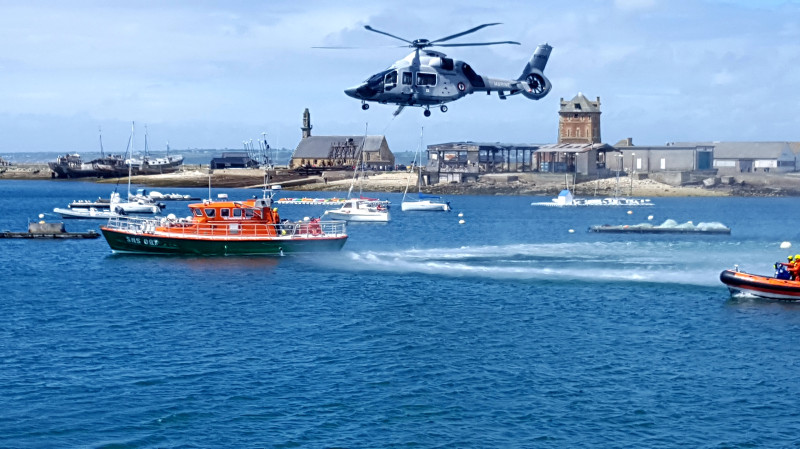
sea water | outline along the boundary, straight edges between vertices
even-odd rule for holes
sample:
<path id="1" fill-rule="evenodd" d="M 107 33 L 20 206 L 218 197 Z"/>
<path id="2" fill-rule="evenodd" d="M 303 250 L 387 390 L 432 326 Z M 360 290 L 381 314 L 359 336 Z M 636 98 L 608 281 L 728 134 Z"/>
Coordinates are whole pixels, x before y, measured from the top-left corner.
<path id="1" fill-rule="evenodd" d="M 0 240 L 0 447 L 453 447 L 795 447 L 800 445 L 800 304 L 730 297 L 718 273 L 737 264 L 745 271 L 770 275 L 773 263 L 800 249 L 800 198 L 653 198 L 655 206 L 639 208 L 534 208 L 529 203 L 550 198 L 514 196 L 448 196 L 454 212 L 400 212 L 400 194 L 375 194 L 393 201 L 390 224 L 349 224 L 350 238 L 341 252 L 306 256 L 268 257 L 173 257 L 114 255 L 104 240 Z M 0 230 L 24 231 L 28 220 L 75 200 L 107 197 L 115 185 L 68 181 L 0 181 Z M 593 225 L 717 221 L 733 229 L 730 235 L 623 235 L 586 232 Z M 321 206 L 281 206 L 279 212 L 288 219 L 322 215 Z M 68 231 L 98 229 L 98 221 L 64 220 Z M 213 189 L 243 200 L 262 193 L 243 189 Z M 165 213 L 187 216 L 186 202 L 168 202 Z M 208 197 L 207 189 L 159 189 Z M 779 249 L 782 241 L 793 242 L 793 249 Z"/>

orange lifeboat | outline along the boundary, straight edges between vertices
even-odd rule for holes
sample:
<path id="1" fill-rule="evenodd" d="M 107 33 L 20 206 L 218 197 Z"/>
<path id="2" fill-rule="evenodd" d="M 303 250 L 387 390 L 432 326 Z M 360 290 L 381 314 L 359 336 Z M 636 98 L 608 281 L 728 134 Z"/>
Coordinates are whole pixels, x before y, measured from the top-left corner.
<path id="1" fill-rule="evenodd" d="M 241 201 L 206 201 L 188 205 L 192 216 L 179 219 L 171 215 L 165 218 L 148 219 L 132 217 L 118 217 L 110 219 L 107 225 L 100 228 L 113 252 L 210 255 L 237 255 L 298 253 L 303 252 L 334 251 L 341 249 L 347 238 L 345 221 L 321 221 L 317 219 L 293 222 L 281 219 L 276 208 L 271 208 L 272 202 L 271 197 Z"/>
<path id="2" fill-rule="evenodd" d="M 720 277 L 721 282 L 727 286 L 732 295 L 744 293 L 763 298 L 783 300 L 800 300 L 800 281 L 745 273 L 737 270 L 725 270 L 721 272 Z"/>

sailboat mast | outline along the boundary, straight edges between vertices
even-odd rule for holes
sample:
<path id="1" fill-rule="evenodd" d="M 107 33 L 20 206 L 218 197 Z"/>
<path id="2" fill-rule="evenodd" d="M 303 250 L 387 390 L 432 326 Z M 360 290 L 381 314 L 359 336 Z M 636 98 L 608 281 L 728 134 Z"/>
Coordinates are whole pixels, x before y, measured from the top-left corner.
<path id="1" fill-rule="evenodd" d="M 130 155 L 128 161 L 129 170 L 128 177 L 128 199 L 130 199 L 131 193 L 131 186 L 132 164 L 132 155 L 134 150 L 135 142 L 135 122 L 132 121 L 131 135 L 130 142 Z"/>
<path id="2" fill-rule="evenodd" d="M 103 145 L 102 140 L 102 131 L 100 127 L 98 127 L 99 135 L 99 142 L 100 146 L 101 158 L 105 158 Z"/>

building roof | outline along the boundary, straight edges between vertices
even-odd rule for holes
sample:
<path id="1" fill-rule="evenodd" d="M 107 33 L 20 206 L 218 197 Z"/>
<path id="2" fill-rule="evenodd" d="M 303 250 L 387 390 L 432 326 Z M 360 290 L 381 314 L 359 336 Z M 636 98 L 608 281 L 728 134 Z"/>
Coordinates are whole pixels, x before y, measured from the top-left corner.
<path id="1" fill-rule="evenodd" d="M 513 143 L 491 142 L 482 142 L 463 141 L 459 142 L 451 142 L 427 145 L 427 149 L 447 149 L 459 147 L 488 148 L 496 148 L 509 149 L 513 148 L 528 149 L 540 148 L 541 144 Z"/>
<path id="2" fill-rule="evenodd" d="M 787 150 L 792 152 L 788 142 L 679 142 L 671 144 L 677 146 L 714 146 L 714 159 L 741 159 L 778 158 Z"/>
<path id="3" fill-rule="evenodd" d="M 615 152 L 619 150 L 607 144 L 599 143 L 563 143 L 559 144 L 551 144 L 542 146 L 535 152 L 540 153 L 551 153 L 555 152 L 572 153 L 580 153 L 587 152 L 593 149 L 604 152 Z"/>
<path id="4" fill-rule="evenodd" d="M 379 151 L 383 142 L 385 141 L 385 136 L 381 135 L 367 136 L 362 135 L 358 136 L 310 136 L 301 140 L 291 158 L 322 159 L 329 158 L 333 147 L 351 144 L 355 146 L 357 150 L 361 150 L 363 143 L 363 151 L 368 152 L 372 152 Z"/>
<path id="5" fill-rule="evenodd" d="M 599 97 L 593 102 L 588 100 L 582 93 L 578 93 L 573 99 L 565 102 L 563 98 L 561 98 L 560 105 L 560 113 L 584 113 L 591 112 L 600 113 L 600 101 Z"/>

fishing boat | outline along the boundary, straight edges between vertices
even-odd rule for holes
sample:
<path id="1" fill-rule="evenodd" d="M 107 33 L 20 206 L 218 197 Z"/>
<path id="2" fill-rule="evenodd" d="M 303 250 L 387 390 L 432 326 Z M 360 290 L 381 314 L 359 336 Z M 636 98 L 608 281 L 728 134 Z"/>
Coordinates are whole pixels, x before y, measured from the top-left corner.
<path id="1" fill-rule="evenodd" d="M 124 253 L 195 255 L 278 255 L 340 250 L 348 237 L 345 221 L 323 221 L 315 219 L 294 222 L 280 219 L 277 208 L 271 208 L 272 197 L 242 201 L 218 200 L 189 204 L 191 216 L 179 219 L 171 214 L 164 218 L 117 217 L 110 219 L 106 225 L 101 227 L 101 231 L 113 252 Z"/>
<path id="2" fill-rule="evenodd" d="M 131 168 L 134 175 L 146 175 L 172 173 L 177 171 L 182 167 L 183 161 L 183 156 L 179 155 L 169 155 L 169 143 L 167 143 L 166 157 L 155 157 L 151 156 L 149 151 L 147 126 L 145 126 L 144 155 L 138 158 L 131 157 L 126 162 Z"/>
<path id="3" fill-rule="evenodd" d="M 80 155 L 76 153 L 57 157 L 56 162 L 49 162 L 48 165 L 56 178 L 75 178 L 99 176 L 99 174 L 92 162 L 84 163 Z"/>
<path id="4" fill-rule="evenodd" d="M 780 267 L 776 272 L 774 277 L 751 274 L 739 271 L 738 266 L 731 270 L 725 270 L 721 272 L 720 277 L 721 282 L 727 286 L 732 295 L 741 294 L 747 294 L 763 298 L 783 300 L 800 300 L 800 281 L 796 280 L 786 279 L 779 278 L 781 272 Z M 783 265 L 775 264 L 779 267 Z"/>
<path id="5" fill-rule="evenodd" d="M 421 172 L 419 164 L 417 160 L 421 161 L 421 151 L 423 139 L 423 128 L 420 135 L 420 142 L 412 164 L 412 168 L 411 172 L 417 174 L 416 179 L 417 194 L 416 198 L 408 194 L 410 177 L 408 177 L 406 186 L 401 204 L 401 211 L 451 211 L 450 203 L 442 200 L 441 197 L 422 193 L 421 188 Z"/>

